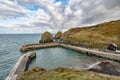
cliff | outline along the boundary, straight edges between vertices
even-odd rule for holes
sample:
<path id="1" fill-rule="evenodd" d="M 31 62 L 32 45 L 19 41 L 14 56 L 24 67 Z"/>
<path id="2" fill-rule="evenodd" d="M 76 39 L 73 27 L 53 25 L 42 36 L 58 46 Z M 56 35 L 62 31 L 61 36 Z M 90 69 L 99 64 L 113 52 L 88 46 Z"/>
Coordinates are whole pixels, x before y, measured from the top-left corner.
<path id="1" fill-rule="evenodd" d="M 120 25 L 119 27 L 120 23 L 120 20 L 115 21 L 107 22 L 92 26 L 85 27 L 73 28 L 63 33 L 62 39 L 63 39 L 65 43 L 67 43 L 80 46 L 92 48 L 100 48 L 109 44 L 113 43 L 117 44 L 119 49 L 120 49 Z"/>

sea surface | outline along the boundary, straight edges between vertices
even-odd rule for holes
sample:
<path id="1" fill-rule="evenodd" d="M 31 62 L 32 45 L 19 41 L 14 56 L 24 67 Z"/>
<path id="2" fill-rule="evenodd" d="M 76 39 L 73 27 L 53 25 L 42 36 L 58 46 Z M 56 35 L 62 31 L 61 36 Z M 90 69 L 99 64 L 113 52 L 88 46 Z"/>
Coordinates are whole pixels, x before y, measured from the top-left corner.
<path id="1" fill-rule="evenodd" d="M 38 43 L 38 42 L 40 38 L 40 34 L 0 34 L 0 80 L 4 80 L 8 75 L 10 71 L 13 67 L 21 55 L 22 55 L 24 54 L 19 51 L 20 47 L 24 44 L 33 43 Z"/>
<path id="2" fill-rule="evenodd" d="M 79 67 L 81 68 L 89 66 L 91 64 L 101 61 L 106 60 L 104 59 L 103 59 L 95 57 L 88 56 L 85 54 L 79 53 L 75 51 L 59 47 L 56 47 L 52 48 L 46 48 L 38 50 L 36 50 L 34 51 L 38 54 L 37 55 L 36 59 L 33 60 L 29 67 L 30 70 L 33 66 L 38 66 L 42 67 L 46 69 L 52 69 L 60 66 L 71 67 L 79 68 Z M 23 52 L 22 54 L 19 50 L 22 45 L 27 44 L 34 43 L 38 43 L 40 39 L 40 34 L 0 34 L 0 80 L 4 80 L 8 75 L 11 70 L 21 55 L 25 54 Z M 119 67 L 120 65 L 118 63 L 114 63 L 117 64 L 118 64 Z"/>

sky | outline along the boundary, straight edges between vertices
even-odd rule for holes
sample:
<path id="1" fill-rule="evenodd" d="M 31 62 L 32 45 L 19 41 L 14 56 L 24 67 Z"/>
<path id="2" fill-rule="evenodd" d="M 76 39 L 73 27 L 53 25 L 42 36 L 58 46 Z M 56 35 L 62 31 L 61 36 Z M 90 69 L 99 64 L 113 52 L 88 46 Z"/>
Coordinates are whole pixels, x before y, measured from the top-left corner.
<path id="1" fill-rule="evenodd" d="M 120 0 L 0 0 L 0 34 L 5 34 L 24 33 L 42 33 L 46 31 L 48 31 L 54 33 L 58 31 L 62 31 L 63 32 L 71 28 L 78 27 L 82 27 L 86 26 L 93 25 L 104 22 L 115 20 L 119 20 L 120 18 Z"/>

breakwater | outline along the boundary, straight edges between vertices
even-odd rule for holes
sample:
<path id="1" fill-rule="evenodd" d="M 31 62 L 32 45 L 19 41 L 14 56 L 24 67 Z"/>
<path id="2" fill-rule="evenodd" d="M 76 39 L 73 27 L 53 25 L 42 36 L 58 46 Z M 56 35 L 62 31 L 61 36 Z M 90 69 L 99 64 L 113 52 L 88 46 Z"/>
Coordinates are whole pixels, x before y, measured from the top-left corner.
<path id="1" fill-rule="evenodd" d="M 38 49 L 51 47 L 55 47 L 59 46 L 59 43 L 55 42 L 56 43 L 47 43 L 35 44 L 31 44 L 23 45 L 21 49 L 20 50 L 20 51 L 25 52 L 32 50 Z"/>
<path id="2" fill-rule="evenodd" d="M 17 79 L 23 72 L 27 70 L 28 66 L 32 59 L 36 57 L 36 53 L 32 52 L 28 52 L 30 53 L 25 54 L 20 57 L 18 61 L 13 68 L 6 79 L 4 80 L 17 80 Z"/>
<path id="3" fill-rule="evenodd" d="M 107 59 L 112 60 L 119 62 L 120 62 L 120 54 L 111 53 L 99 51 L 98 50 L 94 50 L 85 48 L 75 46 L 63 44 L 59 44 L 61 47 L 68 48 L 79 52 L 86 53 L 86 54 L 95 56 L 100 57 Z"/>
<path id="4" fill-rule="evenodd" d="M 89 55 L 91 55 L 104 58 L 116 61 L 120 62 L 120 54 L 111 53 L 99 51 L 97 50 L 89 49 L 76 46 L 69 45 L 56 43 L 46 43 L 44 44 L 36 44 L 30 45 L 30 44 L 22 47 L 20 50 L 23 52 L 29 51 L 32 50 L 44 48 L 51 47 L 57 47 L 58 46 L 70 49 L 80 52 L 85 53 Z"/>

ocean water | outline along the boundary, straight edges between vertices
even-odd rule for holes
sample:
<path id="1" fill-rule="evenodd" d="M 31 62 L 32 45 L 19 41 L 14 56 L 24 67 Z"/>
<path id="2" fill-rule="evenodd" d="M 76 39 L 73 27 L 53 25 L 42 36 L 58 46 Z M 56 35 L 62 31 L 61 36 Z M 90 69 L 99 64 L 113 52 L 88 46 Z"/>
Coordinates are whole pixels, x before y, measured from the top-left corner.
<path id="1" fill-rule="evenodd" d="M 83 53 L 81 53 L 68 49 L 60 47 L 55 47 L 51 48 L 46 48 L 38 50 L 35 50 L 35 51 L 37 54 L 36 60 L 35 58 L 29 66 L 29 70 L 30 69 L 34 66 L 39 66 L 49 70 L 49 69 L 53 69 L 61 66 L 64 67 L 80 68 L 85 68 L 89 66 L 91 64 L 93 64 L 100 61 L 104 61 L 106 59 L 99 58 L 92 56 L 91 57 Z"/>
<path id="2" fill-rule="evenodd" d="M 56 47 L 52 48 L 46 48 L 38 50 L 34 50 L 37 54 L 37 55 L 36 59 L 33 60 L 29 67 L 30 70 L 33 66 L 38 66 L 42 67 L 46 69 L 52 69 L 60 66 L 71 67 L 79 68 L 79 67 L 81 68 L 86 67 L 91 64 L 101 61 L 106 60 L 104 59 L 103 59 L 95 57 L 88 56 L 85 54 L 79 53 L 75 51 L 59 47 Z M 23 44 L 38 43 L 40 38 L 40 34 L 1 34 L 0 37 L 0 80 L 4 80 L 8 75 L 10 71 L 13 67 L 21 55 L 25 54 L 23 52 L 22 54 L 19 50 L 20 48 Z M 119 63 L 117 63 L 113 62 L 116 64 L 119 66 L 120 66 Z"/>
<path id="3" fill-rule="evenodd" d="M 12 68 L 15 64 L 19 58 L 23 53 L 22 54 L 19 50 L 20 48 L 23 44 L 32 43 L 36 43 L 38 42 L 40 38 L 40 34 L 0 34 L 0 80 L 4 80 L 9 73 Z"/>

